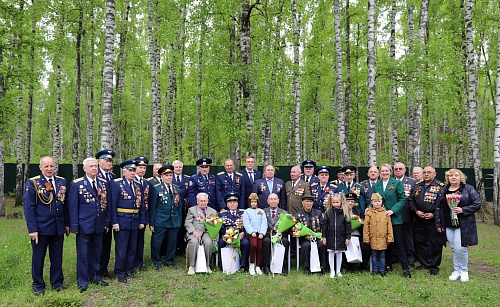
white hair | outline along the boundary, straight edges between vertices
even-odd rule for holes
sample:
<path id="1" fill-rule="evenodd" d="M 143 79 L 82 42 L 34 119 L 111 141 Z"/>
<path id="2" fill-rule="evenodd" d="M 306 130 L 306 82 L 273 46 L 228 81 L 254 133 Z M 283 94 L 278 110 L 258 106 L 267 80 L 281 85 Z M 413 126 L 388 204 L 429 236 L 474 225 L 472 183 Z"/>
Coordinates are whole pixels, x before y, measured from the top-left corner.
<path id="1" fill-rule="evenodd" d="M 201 192 L 202 193 L 197 194 L 196 199 L 199 200 L 201 196 L 202 197 L 206 197 L 208 201 L 209 195 L 207 193 Z"/>
<path id="2" fill-rule="evenodd" d="M 83 166 L 87 166 L 87 163 L 93 161 L 97 162 L 96 163 L 98 162 L 97 159 L 96 159 L 92 157 L 89 157 L 83 160 Z"/>
<path id="3" fill-rule="evenodd" d="M 172 165 L 179 164 L 182 166 L 183 166 L 183 165 L 182 161 L 178 160 L 174 160 L 172 163 Z"/>

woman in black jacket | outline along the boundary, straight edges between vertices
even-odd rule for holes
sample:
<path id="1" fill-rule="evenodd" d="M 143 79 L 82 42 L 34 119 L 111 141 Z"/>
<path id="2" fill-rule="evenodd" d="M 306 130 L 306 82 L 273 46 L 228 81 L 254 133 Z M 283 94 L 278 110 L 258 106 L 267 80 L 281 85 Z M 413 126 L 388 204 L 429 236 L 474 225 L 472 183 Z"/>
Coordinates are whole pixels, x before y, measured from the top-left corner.
<path id="1" fill-rule="evenodd" d="M 454 267 L 454 271 L 449 277 L 450 281 L 459 279 L 463 282 L 469 281 L 468 268 L 468 246 L 473 246 L 478 244 L 478 238 L 476 224 L 475 214 L 481 207 L 481 202 L 478 194 L 474 187 L 465 183 L 466 177 L 459 169 L 450 169 L 445 173 L 446 187 L 441 190 L 438 203 L 437 201 L 435 220 L 438 232 L 446 232 L 446 236 L 452 250 Z"/>

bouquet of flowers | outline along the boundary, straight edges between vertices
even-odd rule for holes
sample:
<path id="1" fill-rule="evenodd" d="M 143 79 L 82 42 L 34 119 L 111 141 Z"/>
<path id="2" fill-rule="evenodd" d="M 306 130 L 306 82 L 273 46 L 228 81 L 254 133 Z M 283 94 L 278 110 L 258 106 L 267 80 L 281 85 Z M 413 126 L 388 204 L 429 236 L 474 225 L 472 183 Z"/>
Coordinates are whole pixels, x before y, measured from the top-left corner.
<path id="1" fill-rule="evenodd" d="M 457 214 L 453 212 L 453 208 L 457 207 L 460 202 L 460 194 L 456 194 L 454 193 L 452 194 L 447 194 L 446 197 L 447 202 L 451 212 L 451 217 L 452 225 L 455 227 L 459 227 L 459 222 Z"/>
<path id="2" fill-rule="evenodd" d="M 223 219 L 214 215 L 213 215 L 209 218 L 205 218 L 204 223 L 207 230 L 211 238 L 214 242 L 213 243 L 214 248 L 213 250 L 216 254 L 218 251 L 218 247 L 216 239 L 221 228 L 223 223 Z"/>
<path id="3" fill-rule="evenodd" d="M 230 227 L 226 229 L 226 232 L 222 237 L 226 244 L 231 245 L 236 249 L 238 249 L 238 253 L 239 253 L 241 257 L 240 242 L 239 230 L 234 227 Z"/>
<path id="4" fill-rule="evenodd" d="M 359 215 L 353 214 L 351 214 L 351 229 L 354 230 L 358 229 L 363 224 L 363 220 L 361 219 Z"/>
<path id="5" fill-rule="evenodd" d="M 310 229 L 310 228 L 299 222 L 300 223 L 295 224 L 292 230 L 293 232 L 293 236 L 296 237 L 300 237 L 309 235 L 313 236 L 318 239 L 321 239 L 322 237 L 322 233 L 320 232 L 315 232 Z"/>
<path id="6" fill-rule="evenodd" d="M 273 235 L 271 240 L 274 245 L 278 240 L 279 238 L 279 235 L 293 226 L 297 223 L 296 219 L 293 215 L 285 213 L 286 212 L 281 212 L 279 216 L 279 219 L 277 225 L 276 223 L 277 229 L 277 233 L 274 237 Z"/>

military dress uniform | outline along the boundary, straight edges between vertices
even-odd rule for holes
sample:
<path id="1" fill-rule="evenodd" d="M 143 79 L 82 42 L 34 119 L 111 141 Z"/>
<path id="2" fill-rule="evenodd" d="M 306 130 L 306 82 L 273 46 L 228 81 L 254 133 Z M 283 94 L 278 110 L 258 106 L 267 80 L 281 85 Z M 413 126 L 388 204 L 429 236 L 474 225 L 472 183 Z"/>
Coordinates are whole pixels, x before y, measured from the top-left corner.
<path id="1" fill-rule="evenodd" d="M 105 179 L 97 177 L 91 183 L 91 179 L 86 176 L 73 180 L 70 186 L 68 201 L 70 224 L 70 232 L 76 233 L 77 255 L 77 283 L 81 290 L 85 291 L 89 282 L 98 283 L 102 281 L 102 277 L 100 273 L 100 263 L 102 248 L 102 238 L 104 233 L 109 230 L 110 220 L 110 209 L 109 204 L 110 195 L 109 187 Z"/>
<path id="2" fill-rule="evenodd" d="M 32 249 L 32 287 L 36 294 L 43 293 L 45 289 L 45 283 L 43 277 L 43 269 L 47 248 L 49 249 L 50 269 L 50 282 L 53 288 L 57 290 L 63 289 L 63 284 L 64 278 L 62 268 L 63 247 L 64 235 L 66 229 L 69 225 L 69 220 L 67 208 L 65 200 L 66 196 L 66 182 L 64 178 L 56 176 L 50 178 L 41 175 L 30 178 L 26 182 L 26 186 L 23 198 L 25 217 L 29 233 L 38 232 L 38 244 L 33 240 L 31 241 Z"/>
<path id="3" fill-rule="evenodd" d="M 184 239 L 186 232 L 185 224 L 185 220 L 187 216 L 187 212 L 189 207 L 188 193 L 189 185 L 189 180 L 190 176 L 183 174 L 173 174 L 173 183 L 179 188 L 180 204 L 182 211 L 182 219 L 177 238 L 177 250 L 176 254 L 181 255 L 185 254 L 186 243 Z M 166 255 L 166 239 L 165 237 L 160 253 L 162 255 Z"/>
<path id="4" fill-rule="evenodd" d="M 301 176 L 301 179 L 311 185 L 314 183 L 319 183 L 319 179 L 316 175 L 318 174 L 313 174 L 310 176 L 306 176 L 305 174 L 305 170 L 304 172 Z M 314 171 L 316 167 L 316 163 L 312 160 L 306 160 L 302 162 L 303 169 L 304 168 L 313 168 Z"/>
<path id="5" fill-rule="evenodd" d="M 111 216 L 112 226 L 119 224 L 119 231 L 114 231 L 115 243 L 115 273 L 120 280 L 124 280 L 126 275 L 133 275 L 133 271 L 137 245 L 137 238 L 140 224 L 146 224 L 145 208 L 144 201 L 139 181 L 133 180 L 131 184 L 123 177 L 114 180 L 112 184 L 112 194 L 111 199 L 112 203 L 111 210 Z"/>
<path id="6" fill-rule="evenodd" d="M 361 185 L 353 181 L 349 183 L 344 181 L 345 182 L 342 182 L 337 186 L 338 192 L 343 192 L 341 193 L 346 194 L 350 192 L 353 192 L 358 196 L 357 203 L 361 208 L 362 212 L 364 212 L 366 208 L 365 201 L 365 194 L 364 187 Z"/>
<path id="7" fill-rule="evenodd" d="M 234 192 L 242 196 L 246 194 L 245 193 L 245 189 L 243 181 L 243 177 L 241 173 L 235 172 L 229 174 L 226 171 L 220 172 L 216 175 L 216 196 L 219 209 L 220 210 L 224 209 L 226 206 L 224 199 L 227 194 Z M 239 201 L 238 208 L 245 209 L 248 199 L 244 199 L 243 197 L 240 197 Z"/>
<path id="8" fill-rule="evenodd" d="M 245 233 L 245 236 L 240 241 L 240 247 L 241 251 L 240 264 L 241 267 L 248 267 L 248 263 L 250 250 L 250 242 L 245 232 L 245 228 L 243 226 L 243 216 L 244 210 L 237 208 L 233 214 L 230 210 L 226 209 L 221 210 L 219 216 L 223 219 L 223 223 L 219 233 L 219 239 L 218 244 L 219 248 L 223 248 L 226 246 L 226 242 L 221 238 L 226 232 L 226 228 L 233 227 L 239 229 L 240 233 Z"/>
<path id="9" fill-rule="evenodd" d="M 415 180 L 404 175 L 401 179 L 395 179 L 400 180 L 403 185 L 405 193 L 406 198 L 406 202 L 401 212 L 403 219 L 403 231 L 405 246 L 407 253 L 410 267 L 414 265 L 415 258 L 417 258 L 415 249 L 414 240 L 414 226 L 415 214 L 411 210 L 409 204 L 409 199 L 414 189 L 416 184 Z"/>
<path id="10" fill-rule="evenodd" d="M 423 219 L 416 215 L 415 224 L 415 243 L 418 259 L 420 263 L 424 268 L 429 269 L 431 274 L 437 274 L 439 270 L 439 266 L 442 258 L 442 248 L 446 240 L 445 234 L 438 232 L 435 226 L 435 221 L 434 217 L 439 194 L 445 183 L 435 179 L 428 185 L 423 181 L 419 182 L 414 186 L 416 187 L 409 198 L 409 203 L 410 209 L 415 215 L 418 210 L 424 213 L 433 213 L 432 219 Z"/>
<path id="11" fill-rule="evenodd" d="M 379 180 L 377 180 L 374 182 L 372 182 L 368 179 L 361 182 L 360 181 L 360 185 L 364 188 L 365 198 L 365 207 L 368 208 L 371 206 L 371 201 L 372 189 L 373 185 Z"/>
<path id="12" fill-rule="evenodd" d="M 297 221 L 308 227 L 310 229 L 315 232 L 321 232 L 321 225 L 323 220 L 323 216 L 320 210 L 313 209 L 312 208 L 310 212 L 306 212 L 303 208 L 295 214 Z M 300 237 L 299 242 L 301 249 L 302 257 L 303 261 L 304 269 L 306 273 L 310 273 L 310 261 L 311 241 L 304 237 Z M 326 267 L 326 250 L 325 246 L 321 240 L 316 240 L 318 251 L 319 256 L 320 264 L 322 268 Z"/>
<path id="13" fill-rule="evenodd" d="M 197 205 L 196 197 L 200 193 L 205 193 L 209 196 L 209 201 L 208 206 L 218 211 L 220 210 L 217 203 L 216 192 L 216 181 L 215 176 L 208 173 L 207 175 L 203 175 L 199 172 L 189 178 L 188 191 L 189 206 L 192 207 Z M 198 167 L 205 166 L 210 166 L 213 161 L 209 158 L 201 158 L 197 160 L 196 164 Z"/>
<path id="14" fill-rule="evenodd" d="M 315 209 L 320 210 L 323 214 L 325 211 L 325 204 L 326 204 L 328 200 L 330 195 L 334 193 L 338 193 L 338 189 L 329 182 L 324 185 L 324 186 L 319 183 L 313 183 L 311 186 L 311 194 L 312 194 L 314 198 L 313 209 Z"/>
<path id="15" fill-rule="evenodd" d="M 306 194 L 311 194 L 310 185 L 303 180 L 299 179 L 294 184 L 292 181 L 288 181 L 285 185 L 287 204 L 286 211 L 291 214 L 294 215 L 301 210 L 302 206 L 302 196 Z"/>

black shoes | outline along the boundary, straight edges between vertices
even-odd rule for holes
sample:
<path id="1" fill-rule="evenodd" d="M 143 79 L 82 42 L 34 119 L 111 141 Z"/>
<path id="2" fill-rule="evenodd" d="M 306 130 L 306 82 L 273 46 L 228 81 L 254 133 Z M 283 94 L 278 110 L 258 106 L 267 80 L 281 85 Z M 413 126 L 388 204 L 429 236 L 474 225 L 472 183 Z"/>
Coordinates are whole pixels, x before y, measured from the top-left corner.
<path id="1" fill-rule="evenodd" d="M 105 281 L 101 280 L 99 281 L 90 281 L 91 284 L 94 284 L 102 286 L 109 286 L 109 283 Z"/>
<path id="2" fill-rule="evenodd" d="M 388 272 L 393 271 L 393 269 L 392 265 L 387 265 L 386 268 L 387 273 Z"/>
<path id="3" fill-rule="evenodd" d="M 131 273 L 127 273 L 126 276 L 132 278 L 134 278 L 136 276 L 134 272 L 129 272 Z"/>
<path id="4" fill-rule="evenodd" d="M 407 278 L 411 278 L 411 274 L 409 270 L 405 270 L 403 274 L 403 277 Z"/>
<path id="5" fill-rule="evenodd" d="M 87 286 L 79 286 L 79 289 L 80 293 L 83 293 L 87 291 Z"/>
<path id="6" fill-rule="evenodd" d="M 270 270 L 269 266 L 265 265 L 263 268 L 263 272 L 265 275 L 269 275 L 270 274 Z"/>
<path id="7" fill-rule="evenodd" d="M 386 276 L 386 272 L 380 272 L 380 276 L 385 277 Z M 410 277 L 411 277 L 411 276 L 410 275 Z"/>
<path id="8" fill-rule="evenodd" d="M 34 292 L 35 296 L 39 296 L 44 295 L 44 290 L 34 290 Z"/>
<path id="9" fill-rule="evenodd" d="M 430 269 L 430 275 L 438 275 L 439 270 L 437 269 Z"/>
<path id="10" fill-rule="evenodd" d="M 308 268 L 304 268 L 304 274 L 306 275 L 310 275 L 311 273 L 310 269 Z"/>
<path id="11" fill-rule="evenodd" d="M 63 291 L 65 288 L 61 285 L 62 286 L 53 287 L 54 290 L 58 292 Z"/>
<path id="12" fill-rule="evenodd" d="M 127 280 L 125 276 L 118 276 L 118 281 L 123 283 L 127 283 Z"/>

